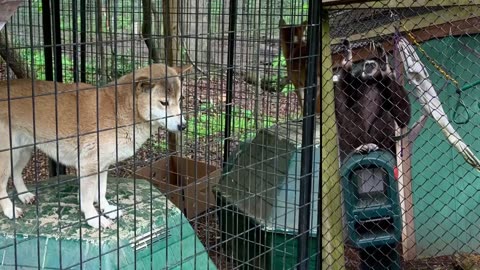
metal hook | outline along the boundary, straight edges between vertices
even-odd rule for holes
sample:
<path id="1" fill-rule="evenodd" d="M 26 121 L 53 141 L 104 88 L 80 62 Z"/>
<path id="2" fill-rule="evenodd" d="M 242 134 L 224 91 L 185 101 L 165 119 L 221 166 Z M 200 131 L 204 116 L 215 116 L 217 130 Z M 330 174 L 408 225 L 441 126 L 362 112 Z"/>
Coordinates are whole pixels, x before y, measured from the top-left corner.
<path id="1" fill-rule="evenodd" d="M 456 106 L 454 111 L 453 118 L 454 122 L 457 124 L 465 124 L 469 122 L 470 118 L 470 114 L 468 109 L 463 101 L 461 96 L 462 92 L 462 90 L 461 89 L 457 89 L 458 98 Z M 457 120 L 458 118 L 458 112 L 462 107 L 466 114 L 466 116 L 465 120 L 461 121 Z"/>
<path id="2" fill-rule="evenodd" d="M 397 13 L 392 10 L 390 10 L 390 18 L 394 19 L 392 23 L 395 29 L 395 30 L 399 32 L 400 26 L 400 19 L 398 15 L 398 13 Z"/>

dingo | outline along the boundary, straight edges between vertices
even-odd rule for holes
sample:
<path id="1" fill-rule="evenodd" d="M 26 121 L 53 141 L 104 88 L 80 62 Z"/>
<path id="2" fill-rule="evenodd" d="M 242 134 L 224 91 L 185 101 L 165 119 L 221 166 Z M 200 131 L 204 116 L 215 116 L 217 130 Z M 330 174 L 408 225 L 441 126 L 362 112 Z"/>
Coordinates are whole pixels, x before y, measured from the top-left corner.
<path id="1" fill-rule="evenodd" d="M 288 78 L 292 83 L 294 85 L 299 107 L 303 114 L 304 96 L 304 91 L 307 74 L 308 48 L 304 38 L 304 34 L 307 23 L 306 21 L 299 25 L 287 25 L 285 21 L 282 18 L 279 23 L 280 33 L 280 42 L 283 55 L 286 60 L 287 72 Z M 317 63 L 317 80 L 315 113 L 320 115 L 320 75 L 321 71 L 320 62 L 320 56 Z"/>
<path id="2" fill-rule="evenodd" d="M 177 73 L 188 71 L 192 66 L 170 68 L 163 64 L 153 64 L 126 75 L 117 80 L 117 89 L 112 83 L 98 89 L 90 85 L 81 83 L 77 84 L 56 84 L 58 93 L 55 97 L 55 82 L 48 81 L 16 80 L 0 82 L 0 207 L 9 219 L 22 217 L 22 209 L 13 206 L 7 192 L 8 178 L 13 174 L 14 184 L 21 202 L 29 204 L 35 201 L 35 196 L 27 190 L 22 178 L 22 171 L 31 157 L 34 144 L 51 158 L 66 166 L 75 167 L 80 178 L 80 194 L 81 210 L 84 214 L 88 224 L 93 227 L 108 227 L 113 224 L 112 220 L 121 216 L 122 212 L 114 205 L 110 204 L 105 197 L 107 186 L 107 168 L 115 163 L 117 155 L 119 161 L 129 158 L 151 136 L 150 131 L 162 127 L 173 132 L 180 132 L 186 128 L 186 120 L 182 117 L 180 108 L 181 90 L 181 83 Z M 100 215 L 94 206 L 94 202 L 99 203 L 100 210 L 107 217 Z M 32 99 L 32 87 L 34 95 Z"/>

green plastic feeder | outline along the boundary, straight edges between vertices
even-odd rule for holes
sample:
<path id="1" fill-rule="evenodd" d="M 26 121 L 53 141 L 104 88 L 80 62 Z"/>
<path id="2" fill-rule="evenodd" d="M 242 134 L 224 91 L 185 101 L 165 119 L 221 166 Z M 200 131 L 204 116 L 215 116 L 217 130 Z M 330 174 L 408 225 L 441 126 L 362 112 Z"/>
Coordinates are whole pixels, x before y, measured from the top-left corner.
<path id="1" fill-rule="evenodd" d="M 347 223 L 348 238 L 352 245 L 360 249 L 360 256 L 365 269 L 400 269 L 400 264 L 397 247 L 401 241 L 401 210 L 399 202 L 398 185 L 395 174 L 396 162 L 395 158 L 391 153 L 381 150 L 364 154 L 354 154 L 344 162 L 341 168 L 341 172 Z"/>
<path id="2" fill-rule="evenodd" d="M 69 176 L 62 177 L 39 183 L 37 191 L 39 195 L 38 214 L 36 205 L 22 206 L 25 216 L 15 222 L 4 219 L 0 226 L 0 269 L 96 269 L 185 269 L 216 269 L 188 221 L 179 210 L 146 180 L 120 179 L 109 179 L 107 197 L 123 209 L 124 215 L 115 222 L 114 228 L 102 230 L 94 229 L 88 226 L 79 210 L 78 180 Z M 35 192 L 35 187 L 30 187 L 31 191 Z M 17 198 L 16 203 L 21 204 Z"/>
<path id="3" fill-rule="evenodd" d="M 398 243 L 401 238 L 401 211 L 399 203 L 398 184 L 395 178 L 394 169 L 396 166 L 396 161 L 393 155 L 385 151 L 375 151 L 365 155 L 357 154 L 350 157 L 341 167 L 342 182 L 344 193 L 345 206 L 350 240 L 357 247 L 364 247 Z"/>

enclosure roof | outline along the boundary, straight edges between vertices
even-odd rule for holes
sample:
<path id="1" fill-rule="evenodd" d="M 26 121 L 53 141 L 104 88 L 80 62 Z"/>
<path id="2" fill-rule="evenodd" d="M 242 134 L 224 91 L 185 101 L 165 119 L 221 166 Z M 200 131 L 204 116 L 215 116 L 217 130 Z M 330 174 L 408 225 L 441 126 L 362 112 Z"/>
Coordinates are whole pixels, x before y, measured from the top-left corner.
<path id="1" fill-rule="evenodd" d="M 329 19 L 331 32 L 330 33 L 332 39 L 337 38 L 345 38 L 357 34 L 361 34 L 382 26 L 388 25 L 398 20 L 405 19 L 445 9 L 444 7 L 424 7 L 420 8 L 409 8 L 387 9 L 354 9 L 332 10 L 329 13 Z M 353 49 L 366 46 L 372 39 L 352 42 Z M 383 40 L 388 37 L 382 36 L 380 32 L 378 37 L 373 39 L 379 41 Z M 334 53 L 338 52 L 339 47 L 336 45 L 332 45 L 332 52 Z"/>

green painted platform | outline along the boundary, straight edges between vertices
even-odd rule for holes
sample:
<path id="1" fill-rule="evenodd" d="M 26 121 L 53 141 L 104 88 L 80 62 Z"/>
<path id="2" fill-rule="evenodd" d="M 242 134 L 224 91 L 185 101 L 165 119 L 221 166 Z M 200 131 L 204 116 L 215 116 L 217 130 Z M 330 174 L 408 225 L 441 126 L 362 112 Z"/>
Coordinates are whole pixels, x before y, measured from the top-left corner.
<path id="1" fill-rule="evenodd" d="M 180 211 L 146 180 L 120 179 L 109 179 L 107 198 L 113 203 L 117 202 L 125 214 L 115 224 L 113 228 L 107 229 L 101 232 L 88 226 L 79 210 L 78 181 L 70 176 L 64 176 L 39 183 L 37 191 L 39 195 L 38 214 L 36 205 L 24 206 L 16 198 L 16 203 L 23 208 L 25 216 L 15 222 L 2 218 L 0 225 L 0 269 L 15 269 L 15 263 L 21 269 L 101 269 L 140 269 L 216 269 L 205 249 L 187 220 Z M 31 192 L 35 192 L 35 187 L 30 187 Z"/>

